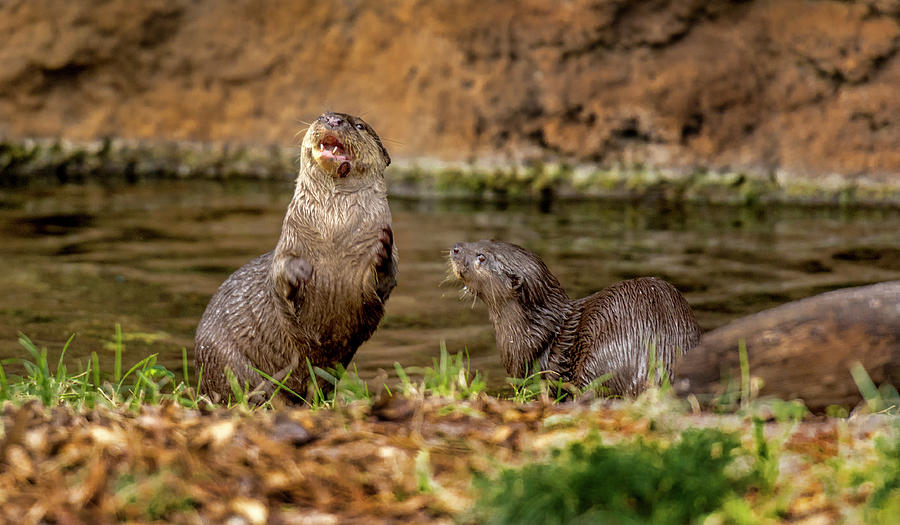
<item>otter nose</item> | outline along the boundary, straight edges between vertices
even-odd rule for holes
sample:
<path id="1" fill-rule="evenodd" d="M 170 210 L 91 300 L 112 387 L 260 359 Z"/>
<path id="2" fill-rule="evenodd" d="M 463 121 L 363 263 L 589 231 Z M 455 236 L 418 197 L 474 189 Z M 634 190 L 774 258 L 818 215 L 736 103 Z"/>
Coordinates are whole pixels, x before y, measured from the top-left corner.
<path id="1" fill-rule="evenodd" d="M 343 125 L 344 119 L 337 115 L 329 113 L 319 116 L 318 120 L 322 121 L 328 128 L 333 129 L 337 128 Z"/>
<path id="2" fill-rule="evenodd" d="M 458 255 L 460 252 L 462 248 L 462 247 L 460 243 L 456 243 L 458 244 L 455 244 L 451 251 L 454 255 Z"/>

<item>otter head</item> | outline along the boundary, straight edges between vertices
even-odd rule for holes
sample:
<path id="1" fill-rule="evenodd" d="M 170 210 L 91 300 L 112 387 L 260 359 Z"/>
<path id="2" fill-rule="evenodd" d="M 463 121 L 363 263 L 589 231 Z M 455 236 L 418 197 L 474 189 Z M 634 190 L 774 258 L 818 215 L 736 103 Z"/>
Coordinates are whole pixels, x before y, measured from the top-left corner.
<path id="1" fill-rule="evenodd" d="M 361 118 L 341 113 L 328 112 L 320 116 L 309 127 L 302 142 L 302 155 L 304 161 L 314 163 L 326 174 L 336 179 L 375 174 L 381 175 L 390 162 L 389 155 L 375 131 Z"/>
<path id="2" fill-rule="evenodd" d="M 539 307 L 551 302 L 568 299 L 558 281 L 539 257 L 533 253 L 517 245 L 501 241 L 482 240 L 475 242 L 456 244 L 450 251 L 450 267 L 452 272 L 464 285 L 464 293 L 471 293 L 483 300 L 492 309 L 502 308 L 506 303 L 514 302 L 525 308 Z"/>

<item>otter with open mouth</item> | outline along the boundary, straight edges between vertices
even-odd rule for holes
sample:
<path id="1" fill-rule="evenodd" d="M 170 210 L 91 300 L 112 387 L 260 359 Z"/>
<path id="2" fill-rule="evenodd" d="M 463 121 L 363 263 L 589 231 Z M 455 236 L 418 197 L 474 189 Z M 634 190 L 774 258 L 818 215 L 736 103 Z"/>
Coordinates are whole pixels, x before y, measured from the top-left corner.
<path id="1" fill-rule="evenodd" d="M 301 144 L 300 167 L 293 196 L 288 206 L 276 248 L 250 261 L 227 278 L 211 299 L 198 326 L 195 339 L 195 363 L 201 376 L 201 391 L 220 401 L 233 395 L 231 374 L 239 386 L 259 392 L 257 403 L 273 392 L 276 386 L 257 371 L 274 378 L 299 395 L 305 395 L 311 365 L 325 368 L 348 364 L 359 346 L 371 336 L 383 315 L 385 303 L 396 283 L 397 258 L 383 173 L 391 160 L 378 135 L 365 121 L 348 114 L 326 112 L 310 125 Z"/>
<path id="2" fill-rule="evenodd" d="M 612 395 L 636 395 L 646 388 L 651 367 L 651 352 L 671 382 L 677 358 L 700 342 L 700 329 L 686 300 L 671 284 L 655 277 L 645 277 L 619 282 L 583 299 L 571 300 L 545 264 L 537 255 L 514 244 L 497 241 L 481 241 L 456 244 L 449 253 L 450 270 L 464 285 L 463 292 L 481 298 L 488 308 L 501 360 L 509 374 L 514 377 L 524 377 L 533 363 L 548 374 L 548 379 L 560 379 L 582 389 L 603 376 L 609 377 L 602 383 Z"/>
<path id="3" fill-rule="evenodd" d="M 346 146 L 332 134 L 327 134 L 319 139 L 317 148 L 313 153 L 317 163 L 329 171 L 333 170 L 339 178 L 347 177 L 351 169 L 352 154 L 348 152 Z"/>

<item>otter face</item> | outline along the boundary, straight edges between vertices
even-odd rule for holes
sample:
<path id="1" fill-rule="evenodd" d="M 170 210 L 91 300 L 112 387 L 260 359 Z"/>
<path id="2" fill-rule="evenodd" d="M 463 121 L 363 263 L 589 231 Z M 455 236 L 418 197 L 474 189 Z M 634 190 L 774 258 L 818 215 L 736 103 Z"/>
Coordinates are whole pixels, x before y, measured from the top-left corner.
<path id="1" fill-rule="evenodd" d="M 361 118 L 341 113 L 327 112 L 310 125 L 302 142 L 303 154 L 318 165 L 325 173 L 339 179 L 354 175 L 361 175 L 372 172 L 380 174 L 390 163 L 389 155 L 375 131 Z"/>
<path id="2" fill-rule="evenodd" d="M 450 268 L 454 275 L 464 283 L 464 293 L 472 293 L 480 297 L 490 306 L 498 306 L 513 299 L 523 305 L 532 304 L 547 296 L 550 289 L 560 289 L 558 282 L 543 262 L 533 253 L 517 245 L 500 241 L 483 240 L 475 242 L 456 244 L 450 251 Z"/>

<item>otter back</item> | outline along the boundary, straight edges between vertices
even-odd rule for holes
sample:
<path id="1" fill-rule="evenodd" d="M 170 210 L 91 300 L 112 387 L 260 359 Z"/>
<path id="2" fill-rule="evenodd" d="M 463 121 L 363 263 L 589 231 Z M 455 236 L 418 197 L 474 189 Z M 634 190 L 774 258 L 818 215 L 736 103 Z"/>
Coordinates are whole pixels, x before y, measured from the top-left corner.
<path id="1" fill-rule="evenodd" d="M 612 376 L 603 383 L 615 395 L 634 395 L 643 391 L 648 381 L 650 370 L 655 367 L 658 373 L 651 379 L 658 381 L 664 373 L 670 383 L 673 379 L 675 365 L 684 352 L 697 346 L 700 340 L 700 331 L 689 305 L 680 293 L 670 284 L 658 278 L 644 277 L 620 282 L 588 297 L 575 301 L 575 310 L 581 312 L 577 326 L 573 329 L 574 339 L 569 348 L 560 347 L 551 353 L 551 360 L 559 359 L 560 375 L 582 388 L 607 373 Z"/>

